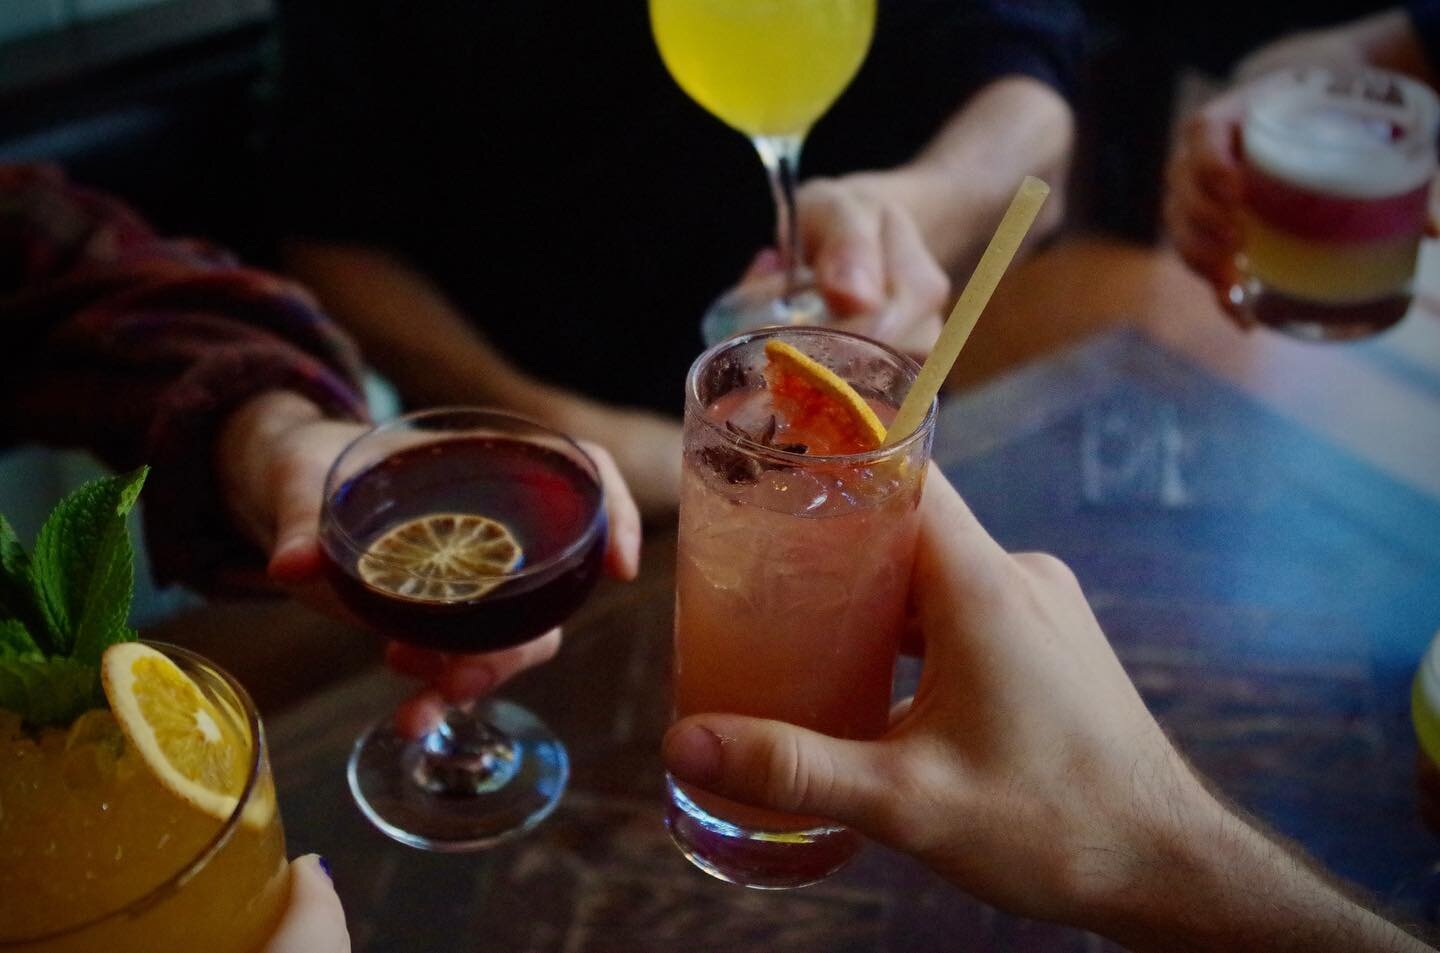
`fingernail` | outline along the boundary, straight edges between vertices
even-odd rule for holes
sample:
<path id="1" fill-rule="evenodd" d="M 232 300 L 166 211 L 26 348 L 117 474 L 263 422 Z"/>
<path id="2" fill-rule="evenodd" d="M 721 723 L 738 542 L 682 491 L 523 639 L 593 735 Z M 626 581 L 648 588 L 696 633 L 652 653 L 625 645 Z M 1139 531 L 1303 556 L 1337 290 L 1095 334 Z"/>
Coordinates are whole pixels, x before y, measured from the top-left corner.
<path id="1" fill-rule="evenodd" d="M 671 773 L 682 780 L 702 786 L 708 786 L 720 777 L 722 765 L 722 742 L 716 734 L 698 724 L 668 731 L 662 746 L 663 759 Z"/>
<path id="2" fill-rule="evenodd" d="M 318 864 L 327 877 L 333 882 L 333 875 L 329 861 L 322 855 L 317 855 Z"/>

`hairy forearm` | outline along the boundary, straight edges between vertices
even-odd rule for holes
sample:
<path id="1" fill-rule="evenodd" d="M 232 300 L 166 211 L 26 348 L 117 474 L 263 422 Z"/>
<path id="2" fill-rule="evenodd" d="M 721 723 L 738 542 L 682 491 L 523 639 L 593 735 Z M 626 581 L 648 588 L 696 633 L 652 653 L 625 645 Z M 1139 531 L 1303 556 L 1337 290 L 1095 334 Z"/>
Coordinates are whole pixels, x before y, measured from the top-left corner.
<path id="1" fill-rule="evenodd" d="M 888 172 L 863 174 L 853 177 L 865 187 L 882 191 L 905 207 L 913 216 L 937 260 L 951 273 L 969 271 L 1024 174 L 1045 179 L 1054 190 L 1033 233 L 1040 236 L 1056 227 L 1063 216 L 1064 192 L 1074 140 L 1074 117 L 1068 104 L 1054 89 L 1030 77 L 1013 76 L 996 79 L 972 96 L 912 162 Z"/>
<path id="2" fill-rule="evenodd" d="M 1090 902 L 1094 914 L 1085 925 L 1141 953 L 1183 951 L 1206 953 L 1244 949 L 1322 953 L 1407 953 L 1432 949 L 1350 898 L 1297 851 L 1269 837 L 1208 797 L 1170 815 L 1148 847 L 1131 855 L 1126 877 L 1117 879 L 1118 888 Z"/>

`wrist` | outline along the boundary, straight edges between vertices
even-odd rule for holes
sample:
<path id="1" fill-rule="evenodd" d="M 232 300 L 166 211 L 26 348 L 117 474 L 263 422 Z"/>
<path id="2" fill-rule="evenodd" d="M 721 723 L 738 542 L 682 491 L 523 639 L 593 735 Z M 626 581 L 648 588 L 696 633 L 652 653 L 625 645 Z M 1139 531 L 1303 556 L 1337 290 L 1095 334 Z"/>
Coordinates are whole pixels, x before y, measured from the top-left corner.
<path id="1" fill-rule="evenodd" d="M 1135 949 L 1208 948 L 1203 939 L 1209 933 L 1234 878 L 1233 867 L 1242 856 L 1253 855 L 1264 838 L 1223 805 L 1203 787 L 1176 753 L 1169 753 L 1178 772 L 1163 785 L 1157 785 L 1122 815 L 1112 817 L 1107 842 L 1117 846 L 1083 860 L 1074 872 L 1070 893 L 1074 922 Z"/>

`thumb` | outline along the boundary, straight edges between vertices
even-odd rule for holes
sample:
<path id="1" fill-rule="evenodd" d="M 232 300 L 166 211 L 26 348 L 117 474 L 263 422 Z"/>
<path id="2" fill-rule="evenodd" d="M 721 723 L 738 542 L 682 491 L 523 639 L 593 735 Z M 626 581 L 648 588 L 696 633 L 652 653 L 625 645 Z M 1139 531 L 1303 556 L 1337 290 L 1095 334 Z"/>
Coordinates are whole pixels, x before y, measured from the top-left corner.
<path id="1" fill-rule="evenodd" d="M 894 764 L 888 748 L 884 743 L 843 740 L 781 722 L 735 715 L 706 714 L 686 718 L 669 728 L 661 749 L 667 768 L 676 779 L 740 802 L 785 812 L 820 816 L 851 825 L 863 832 L 875 831 L 884 824 L 883 814 L 894 791 Z"/>
<path id="2" fill-rule="evenodd" d="M 290 864 L 291 880 L 289 904 L 274 934 L 261 953 L 349 953 L 351 947 L 343 908 L 329 876 L 320 858 L 312 854 L 297 859 Z"/>
<path id="3" fill-rule="evenodd" d="M 269 562 L 269 575 L 275 582 L 293 584 L 310 581 L 320 572 L 323 562 L 318 540 L 318 532 L 323 492 L 324 468 L 309 460 L 298 459 L 280 469 L 275 484 L 271 489 L 274 501 L 274 541 Z"/>

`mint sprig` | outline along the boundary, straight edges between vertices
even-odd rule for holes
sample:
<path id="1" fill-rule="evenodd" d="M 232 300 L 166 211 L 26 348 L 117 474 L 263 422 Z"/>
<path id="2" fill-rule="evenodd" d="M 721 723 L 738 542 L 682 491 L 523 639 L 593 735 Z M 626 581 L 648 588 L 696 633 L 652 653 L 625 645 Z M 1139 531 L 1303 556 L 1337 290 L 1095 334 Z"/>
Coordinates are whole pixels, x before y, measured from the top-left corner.
<path id="1" fill-rule="evenodd" d="M 98 672 L 100 658 L 107 646 L 137 637 L 126 624 L 133 596 L 133 556 L 126 525 L 149 470 L 143 467 L 129 474 L 96 480 L 77 489 L 58 504 L 39 531 L 33 556 L 28 555 L 8 522 L 0 516 L 0 708 L 16 711 L 31 726 L 62 724 L 101 701 Z"/>

